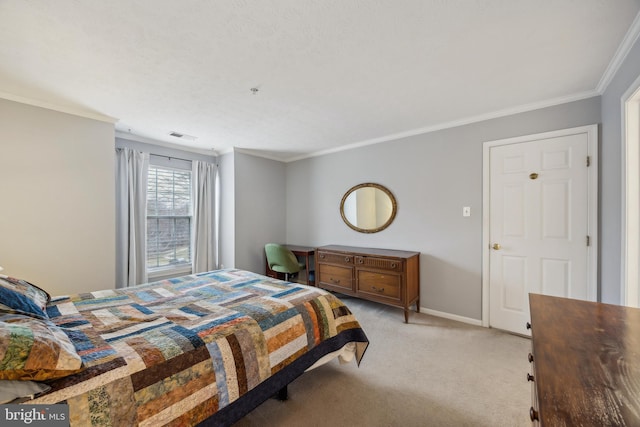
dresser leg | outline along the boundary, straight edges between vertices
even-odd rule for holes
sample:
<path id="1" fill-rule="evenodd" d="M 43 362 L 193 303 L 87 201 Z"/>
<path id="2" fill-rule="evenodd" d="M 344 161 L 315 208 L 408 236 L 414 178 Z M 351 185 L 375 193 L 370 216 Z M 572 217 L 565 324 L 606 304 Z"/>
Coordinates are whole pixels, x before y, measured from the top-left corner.
<path id="1" fill-rule="evenodd" d="M 416 312 L 419 313 L 420 313 L 420 301 L 419 297 L 416 301 Z"/>
<path id="2" fill-rule="evenodd" d="M 408 323 L 408 319 L 409 311 L 408 307 L 405 307 L 404 310 L 405 323 Z"/>

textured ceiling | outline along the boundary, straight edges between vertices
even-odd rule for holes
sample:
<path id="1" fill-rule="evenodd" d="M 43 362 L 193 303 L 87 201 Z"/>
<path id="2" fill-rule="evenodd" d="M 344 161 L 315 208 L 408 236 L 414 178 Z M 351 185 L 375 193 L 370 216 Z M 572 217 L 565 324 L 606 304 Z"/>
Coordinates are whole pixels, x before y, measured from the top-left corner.
<path id="1" fill-rule="evenodd" d="M 0 97 L 29 100 L 68 111 L 117 118 L 116 129 L 140 137 L 223 153 L 233 147 L 259 151 L 265 156 L 286 160 L 423 131 L 527 107 L 596 95 L 606 71 L 640 9 L 640 0 L 358 0 L 218 0 L 29 0 L 0 0 Z M 181 141 L 167 134 L 174 131 L 198 137 L 195 141 Z"/>

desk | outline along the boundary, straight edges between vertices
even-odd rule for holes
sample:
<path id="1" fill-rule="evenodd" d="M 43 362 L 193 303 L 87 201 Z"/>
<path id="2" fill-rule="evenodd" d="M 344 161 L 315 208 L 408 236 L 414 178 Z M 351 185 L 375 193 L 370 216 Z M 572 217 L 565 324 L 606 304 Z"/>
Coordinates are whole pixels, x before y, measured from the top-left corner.
<path id="1" fill-rule="evenodd" d="M 315 279 L 308 276 L 314 263 L 311 262 L 311 258 L 315 253 L 315 248 L 311 247 L 296 245 L 290 245 L 286 244 L 288 245 L 283 245 L 293 252 L 296 257 L 303 258 L 305 263 L 305 274 L 304 278 L 298 277 L 298 280 L 302 280 L 302 283 L 312 286 L 315 286 Z M 272 278 L 283 279 L 284 275 L 280 273 L 274 271 L 270 269 L 265 257 L 266 272 L 265 275 Z"/>

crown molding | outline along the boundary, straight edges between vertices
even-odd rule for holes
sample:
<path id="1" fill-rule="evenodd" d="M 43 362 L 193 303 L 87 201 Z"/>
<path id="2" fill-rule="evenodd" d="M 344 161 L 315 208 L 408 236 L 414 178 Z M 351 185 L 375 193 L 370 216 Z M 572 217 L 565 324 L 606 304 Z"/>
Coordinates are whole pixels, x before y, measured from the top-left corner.
<path id="1" fill-rule="evenodd" d="M 580 93 L 538 102 L 528 104 L 484 114 L 438 124 L 367 140 L 316 152 L 286 160 L 287 163 L 308 158 L 320 156 L 366 146 L 433 132 L 462 126 L 489 120 L 531 111 L 586 99 L 601 95 L 597 91 L 593 90 Z"/>
<path id="2" fill-rule="evenodd" d="M 16 95 L 0 91 L 0 98 L 24 104 L 47 109 L 72 115 L 96 120 L 113 124 L 119 121 L 117 118 L 112 117 L 102 114 L 78 108 L 66 106 L 62 106 L 44 101 Z"/>
<path id="3" fill-rule="evenodd" d="M 639 12 L 624 37 L 602 76 L 595 90 L 600 94 L 603 94 L 624 61 L 640 35 L 640 12 Z"/>
<path id="4" fill-rule="evenodd" d="M 221 154 L 224 154 L 232 152 L 236 152 L 270 160 L 286 163 L 292 160 L 287 160 L 270 155 L 265 153 L 260 150 L 249 149 L 237 147 L 233 147 L 230 149 L 226 150 Z"/>
<path id="5" fill-rule="evenodd" d="M 525 105 L 486 114 L 434 125 L 363 141 L 331 149 L 324 150 L 286 160 L 286 162 L 291 162 L 338 152 L 374 144 L 455 127 L 525 112 L 602 95 L 628 55 L 631 49 L 640 36 L 640 11 L 632 23 L 594 90 L 568 96 Z"/>

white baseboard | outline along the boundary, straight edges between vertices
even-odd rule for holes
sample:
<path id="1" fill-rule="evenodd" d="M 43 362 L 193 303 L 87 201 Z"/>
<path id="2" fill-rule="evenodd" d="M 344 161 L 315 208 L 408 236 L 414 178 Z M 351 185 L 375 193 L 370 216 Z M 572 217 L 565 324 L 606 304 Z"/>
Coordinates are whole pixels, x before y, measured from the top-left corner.
<path id="1" fill-rule="evenodd" d="M 465 323 L 477 326 L 482 326 L 482 320 L 470 318 L 449 313 L 439 311 L 425 308 L 420 306 L 420 312 L 431 315 Z"/>

